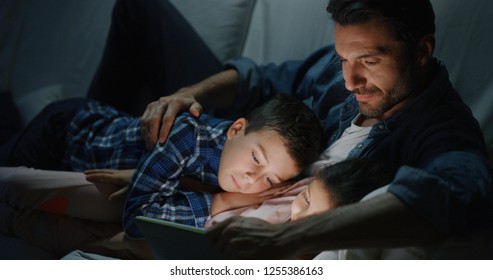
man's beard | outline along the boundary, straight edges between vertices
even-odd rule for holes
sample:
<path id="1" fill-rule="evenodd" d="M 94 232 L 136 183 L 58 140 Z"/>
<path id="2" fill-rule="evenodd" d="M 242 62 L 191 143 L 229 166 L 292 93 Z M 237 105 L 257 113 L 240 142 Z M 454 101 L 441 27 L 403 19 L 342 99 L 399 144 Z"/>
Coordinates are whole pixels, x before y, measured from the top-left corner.
<path id="1" fill-rule="evenodd" d="M 393 87 L 384 98 L 379 100 L 378 104 L 371 104 L 367 102 L 359 102 L 359 110 L 362 115 L 368 118 L 378 118 L 384 115 L 388 111 L 408 97 L 413 93 L 413 86 L 416 80 L 416 74 L 414 70 L 413 72 L 413 67 L 410 67 L 401 75 L 400 82 Z M 380 98 L 383 96 L 383 92 L 377 88 L 373 88 L 364 91 L 366 92 L 375 94 Z"/>

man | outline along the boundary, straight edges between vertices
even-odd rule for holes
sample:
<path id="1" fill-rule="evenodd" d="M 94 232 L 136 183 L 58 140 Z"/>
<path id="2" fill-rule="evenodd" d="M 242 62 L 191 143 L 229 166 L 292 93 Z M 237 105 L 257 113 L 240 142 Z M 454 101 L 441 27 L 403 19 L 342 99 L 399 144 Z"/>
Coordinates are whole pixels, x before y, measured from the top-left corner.
<path id="1" fill-rule="evenodd" d="M 284 225 L 271 225 L 256 219 L 234 218 L 213 227 L 208 233 L 215 250 L 230 258 L 289 258 L 330 249 L 375 247 L 396 247 L 422 245 L 456 235 L 469 234 L 491 228 L 493 224 L 491 184 L 492 175 L 479 125 L 450 83 L 445 66 L 434 57 L 434 14 L 429 0 L 332 0 L 327 8 L 335 22 L 335 46 L 320 50 L 302 63 L 289 65 L 259 67 L 244 57 L 228 63 L 228 69 L 170 96 L 151 103 L 142 117 L 143 131 L 149 142 L 165 141 L 168 128 L 176 112 L 190 108 L 191 113 L 200 114 L 202 104 L 221 107 L 250 108 L 266 100 L 274 91 L 287 89 L 301 99 L 313 97 L 311 105 L 322 120 L 329 140 L 320 165 L 355 157 L 378 157 L 399 169 L 387 192 L 372 199 Z M 328 98 L 339 94 L 348 94 L 349 98 L 342 104 L 335 106 Z"/>

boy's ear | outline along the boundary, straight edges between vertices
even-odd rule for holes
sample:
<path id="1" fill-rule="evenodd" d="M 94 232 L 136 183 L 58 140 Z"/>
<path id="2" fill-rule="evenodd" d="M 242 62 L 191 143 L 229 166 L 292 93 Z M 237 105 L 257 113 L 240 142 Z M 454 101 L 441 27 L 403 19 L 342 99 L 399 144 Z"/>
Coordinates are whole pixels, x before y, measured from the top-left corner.
<path id="1" fill-rule="evenodd" d="M 240 133 L 243 134 L 246 127 L 247 121 L 245 118 L 239 118 L 232 124 L 230 126 L 228 130 L 227 135 L 228 140 L 229 140 L 233 139 L 236 135 Z"/>

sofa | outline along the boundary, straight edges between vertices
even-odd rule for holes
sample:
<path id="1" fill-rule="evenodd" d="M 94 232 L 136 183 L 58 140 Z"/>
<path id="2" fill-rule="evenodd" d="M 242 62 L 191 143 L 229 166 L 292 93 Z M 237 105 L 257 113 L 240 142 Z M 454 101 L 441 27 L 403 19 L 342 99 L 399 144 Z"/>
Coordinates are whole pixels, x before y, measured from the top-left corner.
<path id="1" fill-rule="evenodd" d="M 84 1 L 70 0 L 1 0 L 0 8 L 0 92 L 10 92 L 21 114 L 22 122 L 26 123 L 48 103 L 64 98 L 85 95 L 100 60 L 109 28 L 111 13 L 115 0 L 88 0 Z M 239 55 L 244 55 L 252 58 L 259 63 L 276 63 L 290 59 L 302 59 L 320 47 L 333 42 L 333 27 L 325 10 L 328 0 L 170 0 L 192 25 L 222 62 Z M 488 13 L 493 7 L 493 2 L 484 0 L 431 0 L 436 12 L 437 32 L 437 43 L 435 55 L 446 63 L 453 83 L 480 123 L 485 135 L 488 146 L 493 146 L 493 72 L 491 68 L 493 64 L 493 38 L 489 33 L 493 25 L 493 21 Z"/>
<path id="2" fill-rule="evenodd" d="M 112 8 L 116 0 L 43 0 L 0 0 L 0 92 L 10 92 L 21 116 L 23 124 L 27 123 L 47 104 L 56 100 L 85 95 L 100 60 L 109 28 Z M 333 42 L 333 27 L 325 10 L 327 0 L 169 0 L 181 12 L 220 60 L 225 61 L 239 55 L 251 57 L 258 63 L 276 63 L 291 59 L 303 59 L 318 48 Z M 489 14 L 493 7 L 493 2 L 484 0 L 431 0 L 435 9 L 437 26 L 435 55 L 447 65 L 452 82 L 465 101 L 470 106 L 484 133 L 487 145 L 493 150 L 493 46 L 493 37 L 489 34 L 493 26 L 493 20 Z"/>

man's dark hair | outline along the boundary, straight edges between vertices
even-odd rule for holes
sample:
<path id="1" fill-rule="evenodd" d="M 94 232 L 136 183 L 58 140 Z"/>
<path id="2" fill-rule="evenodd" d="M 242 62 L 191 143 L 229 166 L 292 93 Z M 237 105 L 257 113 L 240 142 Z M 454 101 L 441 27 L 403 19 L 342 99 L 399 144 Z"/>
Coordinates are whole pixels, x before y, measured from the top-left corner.
<path id="1" fill-rule="evenodd" d="M 387 167 L 380 161 L 367 158 L 355 158 L 339 162 L 333 165 L 324 167 L 318 173 L 317 178 L 321 179 L 332 197 L 335 201 L 336 206 L 340 206 L 357 202 L 372 191 L 389 184 L 395 175 L 395 171 Z"/>
<path id="2" fill-rule="evenodd" d="M 253 110 L 245 117 L 248 121 L 245 132 L 246 133 L 263 130 L 271 130 L 277 132 L 283 139 L 289 154 L 297 163 L 299 168 L 303 169 L 318 159 L 322 149 L 323 136 L 321 124 L 316 115 L 312 110 L 299 100 L 284 94 L 279 94 L 261 106 Z"/>
<path id="3" fill-rule="evenodd" d="M 348 25 L 363 24 L 375 19 L 384 21 L 387 24 L 396 40 L 403 41 L 411 51 L 416 44 L 423 36 L 435 33 L 435 16 L 432 5 L 429 0 L 331 0 L 326 9 L 332 16 L 333 21 L 343 26 Z"/>

